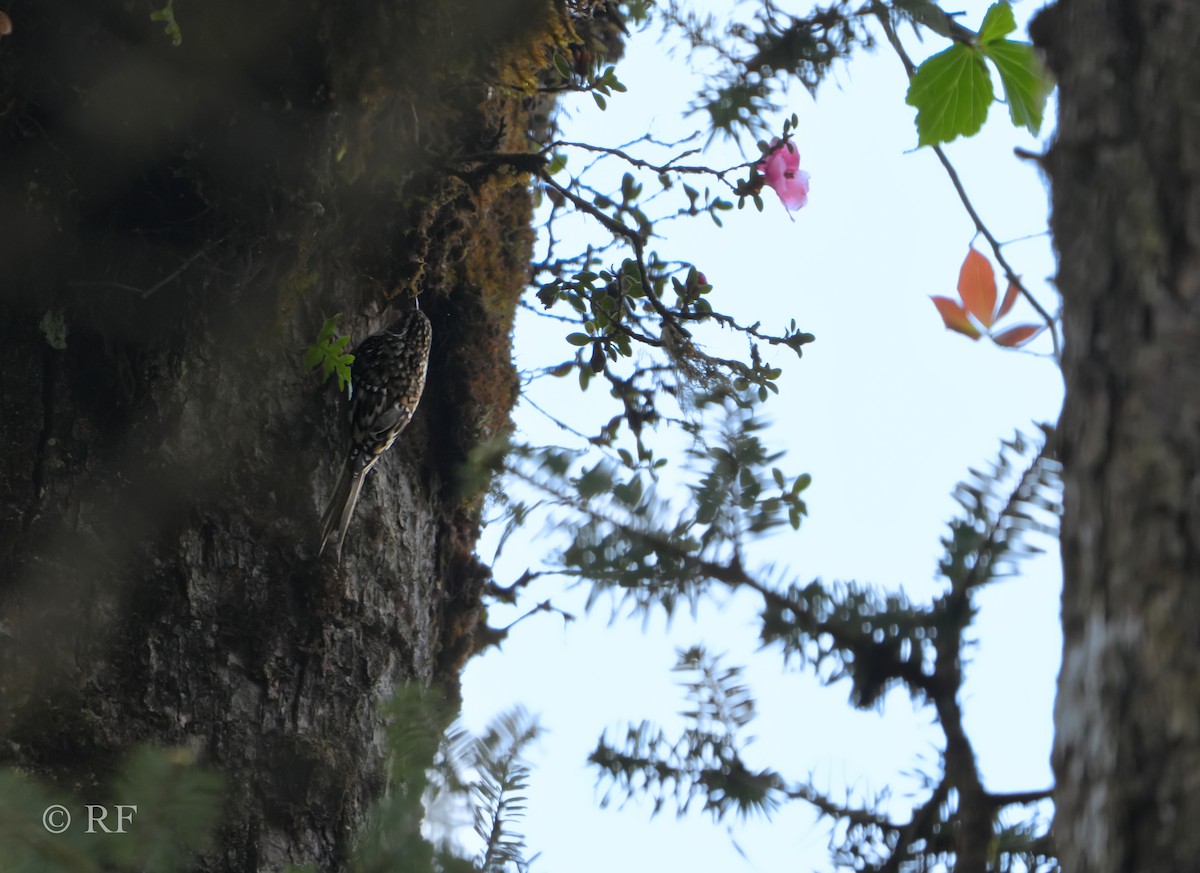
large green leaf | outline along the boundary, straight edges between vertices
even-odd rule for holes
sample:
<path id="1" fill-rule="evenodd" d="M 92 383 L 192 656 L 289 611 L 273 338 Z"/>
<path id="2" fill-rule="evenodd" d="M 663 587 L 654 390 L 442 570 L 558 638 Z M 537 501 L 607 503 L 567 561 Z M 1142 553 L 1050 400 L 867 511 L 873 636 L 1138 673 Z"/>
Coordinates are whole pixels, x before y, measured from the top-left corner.
<path id="1" fill-rule="evenodd" d="M 994 95 L 992 83 L 980 50 L 960 43 L 929 58 L 919 66 L 911 81 L 905 102 L 917 108 L 916 124 L 921 146 L 951 141 L 959 136 L 972 136 L 981 129 Z"/>
<path id="2" fill-rule="evenodd" d="M 982 51 L 995 65 L 998 71 L 1013 124 L 1029 129 L 1031 133 L 1038 135 L 1043 120 L 1045 105 L 1053 84 L 1039 57 L 1030 44 L 1006 40 L 998 40 L 982 45 Z"/>
<path id="3" fill-rule="evenodd" d="M 1008 2 L 999 2 L 992 5 L 987 11 L 977 36 L 979 42 L 985 44 L 1002 38 L 1016 29 L 1015 17 Z"/>

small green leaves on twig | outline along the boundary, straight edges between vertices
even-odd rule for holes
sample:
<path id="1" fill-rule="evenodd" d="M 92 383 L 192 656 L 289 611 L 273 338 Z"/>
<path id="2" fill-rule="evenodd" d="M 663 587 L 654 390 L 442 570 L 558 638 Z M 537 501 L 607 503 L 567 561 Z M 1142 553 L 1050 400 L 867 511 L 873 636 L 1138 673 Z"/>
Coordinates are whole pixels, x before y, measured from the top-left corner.
<path id="1" fill-rule="evenodd" d="M 322 380 L 328 379 L 332 374 L 337 376 L 339 391 L 345 391 L 350 382 L 350 368 L 355 356 L 346 352 L 350 339 L 349 335 L 333 336 L 340 318 L 340 313 L 329 318 L 324 322 L 316 342 L 308 347 L 305 356 L 305 369 L 311 371 L 318 367 L 322 367 Z"/>
<path id="2" fill-rule="evenodd" d="M 182 44 L 182 31 L 176 20 L 173 8 L 173 0 L 166 0 L 165 6 L 150 13 L 150 21 L 164 22 L 164 32 L 171 40 L 173 46 L 178 47 Z"/>
<path id="3" fill-rule="evenodd" d="M 606 96 L 611 96 L 612 91 L 625 92 L 627 88 L 616 78 L 614 66 L 608 66 L 602 74 L 593 78 L 591 82 L 592 95 L 596 103 L 601 110 L 606 109 Z"/>
<path id="4" fill-rule="evenodd" d="M 607 66 L 601 73 L 594 72 L 596 58 L 583 46 L 574 46 L 570 55 L 561 51 L 555 54 L 552 60 L 554 71 L 558 76 L 560 81 L 543 90 L 558 91 L 567 90 L 589 92 L 600 109 L 604 111 L 607 107 L 607 97 L 611 96 L 613 91 L 626 92 L 626 86 L 617 78 L 614 65 Z"/>

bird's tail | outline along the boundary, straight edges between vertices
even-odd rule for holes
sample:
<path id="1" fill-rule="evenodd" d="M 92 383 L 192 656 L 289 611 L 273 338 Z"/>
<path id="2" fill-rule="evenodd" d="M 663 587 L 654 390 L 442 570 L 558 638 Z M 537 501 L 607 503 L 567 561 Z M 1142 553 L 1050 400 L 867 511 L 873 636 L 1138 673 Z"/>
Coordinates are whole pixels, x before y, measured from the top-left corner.
<path id="1" fill-rule="evenodd" d="M 348 463 L 343 466 L 335 489 L 322 519 L 322 537 L 318 555 L 322 553 L 335 529 L 337 533 L 336 557 L 339 564 L 345 536 L 365 478 L 365 470 L 356 472 L 355 465 Z"/>

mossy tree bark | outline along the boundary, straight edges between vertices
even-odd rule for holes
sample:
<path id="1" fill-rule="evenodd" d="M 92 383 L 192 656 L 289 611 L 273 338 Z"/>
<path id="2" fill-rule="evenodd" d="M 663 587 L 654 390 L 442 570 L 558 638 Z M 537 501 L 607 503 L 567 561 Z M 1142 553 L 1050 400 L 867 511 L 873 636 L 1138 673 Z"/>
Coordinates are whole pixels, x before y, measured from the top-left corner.
<path id="1" fill-rule="evenodd" d="M 478 616 L 485 571 L 474 558 L 480 495 L 462 488 L 455 472 L 473 446 L 505 429 L 517 386 L 509 346 L 517 295 L 527 277 L 532 204 L 524 178 L 499 174 L 454 175 L 461 155 L 523 150 L 531 103 L 501 82 L 525 76 L 561 24 L 555 6 L 543 0 L 355 0 L 351 3 L 220 0 L 173 3 L 182 41 L 176 46 L 147 3 L 79 1 L 11 6 L 14 33 L 0 41 L 0 323 L 0 757 L 31 772 L 52 776 L 87 800 L 122 753 L 140 742 L 186 746 L 227 775 L 227 803 L 218 848 L 203 862 L 206 870 L 269 870 L 291 863 L 338 869 L 383 778 L 377 702 L 403 682 L 442 683 L 453 696 Z M 357 340 L 380 327 L 415 294 L 434 323 L 434 344 L 425 396 L 413 423 L 367 481 L 340 567 L 316 554 L 318 517 L 346 450 L 345 415 L 335 389 L 302 370 L 303 352 L 330 314 Z"/>
<path id="2" fill-rule="evenodd" d="M 1195 870 L 1200 862 L 1200 500 L 1200 99 L 1200 6 L 1192 0 L 1062 0 L 1037 20 L 1032 32 L 1046 49 L 1059 82 L 1060 123 L 1047 165 L 1053 187 L 1052 225 L 1060 256 L 1059 283 L 1064 301 L 1066 399 L 1061 434 L 1065 481 L 1063 630 L 1064 652 L 1056 714 L 1057 839 L 1063 869 L 1077 873 Z"/>

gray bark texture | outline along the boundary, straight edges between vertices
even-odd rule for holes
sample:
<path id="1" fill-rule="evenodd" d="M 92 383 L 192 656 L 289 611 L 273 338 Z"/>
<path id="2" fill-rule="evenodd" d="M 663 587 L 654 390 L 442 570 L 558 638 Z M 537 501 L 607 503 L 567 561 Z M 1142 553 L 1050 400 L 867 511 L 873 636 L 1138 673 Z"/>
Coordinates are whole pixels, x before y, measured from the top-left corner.
<path id="1" fill-rule="evenodd" d="M 1063 0 L 1037 18 L 1032 34 L 1046 50 L 1059 84 L 1060 123 L 1047 165 L 1053 188 L 1052 228 L 1060 256 L 1059 282 L 1064 302 L 1066 399 L 1061 432 L 1065 481 L 1063 630 L 1064 650 L 1056 713 L 1056 838 L 1063 869 L 1072 873 L 1182 872 L 1200 870 L 1200 52 L 1200 5 L 1193 0 Z"/>
<path id="2" fill-rule="evenodd" d="M 142 742 L 185 747 L 226 776 L 227 795 L 218 848 L 200 863 L 203 870 L 278 870 L 291 863 L 341 869 L 368 806 L 382 788 L 384 747 L 377 704 L 403 683 L 441 684 L 453 699 L 460 666 L 471 650 L 487 571 L 474 558 L 481 494 L 456 473 L 473 447 L 505 430 L 517 389 L 510 348 L 512 316 L 529 268 L 531 202 L 526 179 L 504 171 L 457 173 L 460 155 L 523 150 L 533 102 L 499 81 L 518 79 L 537 63 L 558 14 L 550 2 L 204 0 L 175 2 L 180 44 L 148 13 L 165 4 L 65 0 L 9 5 L 15 31 L 0 41 L 0 762 L 55 781 L 84 799 L 128 749 Z M 425 395 L 412 423 L 367 481 L 340 565 L 317 552 L 319 518 L 346 451 L 345 405 L 333 385 L 304 370 L 303 355 L 327 316 L 342 313 L 340 329 L 358 340 L 382 326 L 416 294 L 433 324 L 434 340 Z"/>

